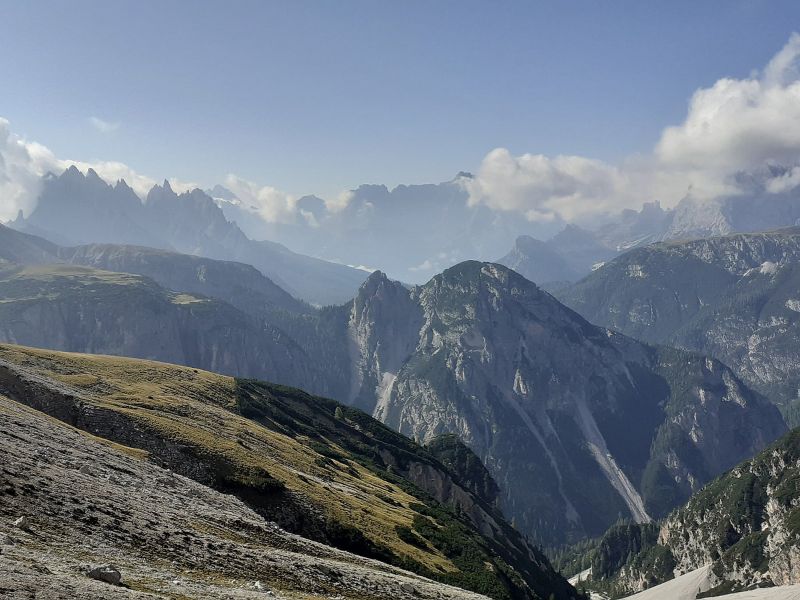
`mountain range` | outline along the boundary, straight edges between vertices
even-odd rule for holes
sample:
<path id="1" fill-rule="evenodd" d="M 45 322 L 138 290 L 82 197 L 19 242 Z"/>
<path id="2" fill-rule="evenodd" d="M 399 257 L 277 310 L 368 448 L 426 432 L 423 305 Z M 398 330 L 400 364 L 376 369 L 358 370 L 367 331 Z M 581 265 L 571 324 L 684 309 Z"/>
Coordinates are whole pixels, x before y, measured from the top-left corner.
<path id="1" fill-rule="evenodd" d="M 259 377 L 321 393 L 361 409 L 424 444 L 445 433 L 455 434 L 475 452 L 499 487 L 498 504 L 521 531 L 548 545 L 599 534 L 622 513 L 643 521 L 663 515 L 714 476 L 762 448 L 785 429 L 781 418 L 769 402 L 740 382 L 729 369 L 717 361 L 666 348 L 654 347 L 594 326 L 514 271 L 492 263 L 465 262 L 436 276 L 425 285 L 409 288 L 377 272 L 370 276 L 350 303 L 318 310 L 278 292 L 273 284 L 243 265 L 128 246 L 97 245 L 66 249 L 4 227 L 0 232 L 0 256 L 27 264 L 7 264 L 0 279 L 0 340 L 70 351 L 125 355 L 176 362 L 238 376 Z M 243 291 L 231 284 L 244 274 L 250 275 Z"/>
<path id="2" fill-rule="evenodd" d="M 776 485 L 777 465 L 752 458 L 800 420 L 798 339 L 800 227 L 753 233 L 729 233 L 751 222 L 786 224 L 794 219 L 794 199 L 762 196 L 758 220 L 738 196 L 703 204 L 687 199 L 672 210 L 649 204 L 587 229 L 572 224 L 543 242 L 525 234 L 526 224 L 514 218 L 486 228 L 487 207 L 462 206 L 465 192 L 458 180 L 434 186 L 361 186 L 337 212 L 315 197 L 299 200 L 307 224 L 318 219 L 318 250 L 304 225 L 294 223 L 293 249 L 363 265 L 368 255 L 425 281 L 417 285 L 299 254 L 273 242 L 261 242 L 249 208 L 224 188 L 176 194 L 165 181 L 141 201 L 123 181 L 113 185 L 73 168 L 45 179 L 37 208 L 0 229 L 0 341 L 53 350 L 0 345 L 0 389 L 7 414 L 20 403 L 110 442 L 146 451 L 150 460 L 215 491 L 233 495 L 257 515 L 307 539 L 439 582 L 497 598 L 578 597 L 528 539 L 551 549 L 601 536 L 589 545 L 595 585 L 618 594 L 638 591 L 699 567 L 702 560 L 716 565 L 707 587 L 722 592 L 767 582 L 794 582 L 762 566 L 789 537 L 752 536 L 773 522 L 762 518 Z M 711 506 L 722 506 L 710 527 L 719 534 L 723 511 L 733 514 L 732 529 L 684 548 L 676 538 L 702 520 Z M 427 225 L 400 242 L 426 204 L 438 207 Z M 496 263 L 461 259 L 470 255 L 501 255 L 507 237 L 517 237 L 514 248 Z M 742 502 L 731 488 L 748 473 L 759 479 Z M 376 576 L 353 557 L 346 569 L 366 569 L 364 578 Z M 51 427 L 26 414 L 29 428 Z M 791 506 L 782 517 L 791 531 Z M 422 267 L 410 272 L 408 256 Z"/>
<path id="3" fill-rule="evenodd" d="M 652 347 L 591 324 L 512 270 L 492 263 L 466 262 L 446 270 L 424 285 L 409 289 L 375 272 L 350 306 L 348 329 L 355 371 L 348 400 L 401 432 L 423 441 L 445 432 L 456 433 L 482 459 L 502 490 L 504 511 L 521 530 L 548 544 L 597 534 L 622 513 L 644 522 L 664 514 L 718 473 L 758 450 L 786 428 L 779 415 L 762 396 L 750 390 L 718 361 L 663 347 Z"/>
<path id="4" fill-rule="evenodd" d="M 105 182 L 90 168 L 85 176 L 74 166 L 58 176 L 50 174 L 43 179 L 43 186 L 35 209 L 27 216 L 21 215 L 9 225 L 13 228 L 40 236 L 62 245 L 76 245 L 90 243 L 121 243 L 171 250 L 198 256 L 243 262 L 253 266 L 293 295 L 319 305 L 340 303 L 350 299 L 368 273 L 346 266 L 298 254 L 279 244 L 268 241 L 254 241 L 247 237 L 236 224 L 228 221 L 215 201 L 199 189 L 180 194 L 175 193 L 168 182 L 153 187 L 143 202 L 122 179 L 112 186 Z"/>
<path id="5" fill-rule="evenodd" d="M 797 424 L 800 404 L 800 353 L 800 269 L 800 228 L 794 227 L 767 232 L 737 234 L 686 241 L 665 242 L 634 249 L 607 263 L 579 282 L 557 291 L 559 299 L 591 321 L 650 343 L 671 345 L 713 356 L 728 365 L 746 382 L 775 401 L 792 424 Z"/>
<path id="6" fill-rule="evenodd" d="M 737 174 L 738 194 L 709 200 L 700 200 L 688 195 L 674 207 L 665 209 L 657 202 L 645 203 L 640 210 L 626 209 L 616 214 L 603 217 L 597 223 L 567 224 L 559 234 L 541 241 L 528 235 L 519 237 L 511 251 L 499 258 L 498 262 L 513 268 L 533 281 L 550 289 L 559 289 L 566 282 L 576 282 L 612 258 L 629 250 L 660 242 L 699 239 L 737 233 L 755 232 L 800 225 L 800 196 L 796 189 L 777 193 L 768 188 L 768 181 L 789 171 L 773 165 L 764 171 Z"/>
<path id="7" fill-rule="evenodd" d="M 314 196 L 301 197 L 296 204 L 299 216 L 289 223 L 269 223 L 259 216 L 258 209 L 237 198 L 231 191 L 221 186 L 208 190 L 230 220 L 239 224 L 249 236 L 255 239 L 270 239 L 284 244 L 301 253 L 326 256 L 344 263 L 379 268 L 395 279 L 415 283 L 423 282 L 442 269 L 467 259 L 476 258 L 494 258 L 506 250 L 507 240 L 531 231 L 533 225 L 513 214 L 494 211 L 482 204 L 471 204 L 464 183 L 472 178 L 471 174 L 463 172 L 450 181 L 437 184 L 399 185 L 391 189 L 383 185 L 361 185 L 345 194 L 345 205 L 329 208 L 323 200 Z M 552 231 L 551 226 L 537 231 Z"/>

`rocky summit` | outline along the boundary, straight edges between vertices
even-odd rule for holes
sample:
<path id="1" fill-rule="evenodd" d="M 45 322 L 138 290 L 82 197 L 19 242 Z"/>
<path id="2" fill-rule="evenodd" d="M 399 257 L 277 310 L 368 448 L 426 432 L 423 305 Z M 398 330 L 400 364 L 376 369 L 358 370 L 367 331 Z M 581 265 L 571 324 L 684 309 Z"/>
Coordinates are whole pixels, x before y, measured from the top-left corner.
<path id="1" fill-rule="evenodd" d="M 741 382 L 730 369 L 718 361 L 681 351 L 648 346 L 625 336 L 591 324 L 514 271 L 494 263 L 466 262 L 443 272 L 425 285 L 409 289 L 378 273 L 371 276 L 351 305 L 348 325 L 353 371 L 350 401 L 401 432 L 423 442 L 445 432 L 457 434 L 482 459 L 502 491 L 501 507 L 521 530 L 549 544 L 601 533 L 622 513 L 642 523 L 665 514 L 716 475 L 759 450 L 786 429 L 779 414 L 768 401 Z"/>

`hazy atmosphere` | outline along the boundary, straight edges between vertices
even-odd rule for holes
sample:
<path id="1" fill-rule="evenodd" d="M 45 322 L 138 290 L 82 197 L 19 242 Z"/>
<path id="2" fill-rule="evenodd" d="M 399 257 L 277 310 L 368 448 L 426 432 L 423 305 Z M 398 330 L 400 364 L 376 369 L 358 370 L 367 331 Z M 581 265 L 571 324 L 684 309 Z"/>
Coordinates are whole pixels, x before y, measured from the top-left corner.
<path id="1" fill-rule="evenodd" d="M 174 1 L 133 11 L 112 5 L 45 3 L 31 7 L 10 1 L 4 10 L 16 26 L 5 34 L 0 74 L 14 85 L 1 110 L 3 221 L 34 208 L 42 175 L 75 164 L 83 171 L 92 166 L 109 184 L 123 178 L 143 200 L 153 184 L 167 178 L 176 190 L 226 188 L 245 210 L 234 219 L 247 232 L 329 260 L 386 270 L 401 280 L 424 281 L 438 269 L 466 258 L 496 259 L 500 242 L 487 238 L 463 249 L 467 214 L 458 215 L 439 232 L 439 245 L 401 258 L 395 252 L 386 266 L 367 243 L 358 250 L 358 234 L 383 230 L 390 222 L 397 236 L 410 236 L 450 203 L 460 213 L 484 206 L 511 231 L 549 238 L 567 223 L 592 224 L 608 215 L 655 200 L 668 209 L 686 198 L 705 200 L 744 193 L 741 177 L 775 165 L 786 169 L 763 179 L 767 193 L 781 192 L 800 180 L 793 170 L 800 156 L 798 57 L 800 41 L 793 32 L 796 4 L 751 2 L 672 6 L 660 12 L 633 2 L 611 6 L 511 4 L 498 8 L 485 5 L 348 3 L 343 6 L 237 4 L 221 16 L 215 3 L 197 3 L 192 10 Z M 398 223 L 391 214 L 393 201 L 382 189 L 358 188 L 363 184 L 400 186 L 452 181 L 463 192 L 457 203 L 448 193 L 428 192 Z"/>
<path id="2" fill-rule="evenodd" d="M 789 1 L 634 2 L 198 1 L 0 0 L 0 592 L 2 599 L 565 600 L 694 600 L 702 598 L 797 600 L 800 596 L 800 3 Z"/>

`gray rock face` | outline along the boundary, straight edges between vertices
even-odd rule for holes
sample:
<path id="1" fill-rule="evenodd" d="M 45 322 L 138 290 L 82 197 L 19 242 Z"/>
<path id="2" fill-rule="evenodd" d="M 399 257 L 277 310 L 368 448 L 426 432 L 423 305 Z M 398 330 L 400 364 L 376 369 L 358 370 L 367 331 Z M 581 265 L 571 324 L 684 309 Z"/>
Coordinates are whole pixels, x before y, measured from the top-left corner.
<path id="1" fill-rule="evenodd" d="M 692 241 L 658 244 L 630 251 L 602 267 L 582 281 L 558 292 L 559 298 L 591 321 L 651 343 L 668 344 L 711 355 L 725 362 L 747 383 L 777 403 L 792 425 L 797 423 L 800 413 L 800 292 L 800 228 L 789 228 L 766 233 L 740 234 Z"/>
<path id="2" fill-rule="evenodd" d="M 667 512 L 715 475 L 761 448 L 785 430 L 780 416 L 764 399 L 749 390 L 721 363 L 679 352 L 655 349 L 590 324 L 513 271 L 498 265 L 468 262 L 449 269 L 425 285 L 408 290 L 374 274 L 353 304 L 351 320 L 360 387 L 354 395 L 364 407 L 371 396 L 376 417 L 417 440 L 427 441 L 445 432 L 456 433 L 483 460 L 502 491 L 501 506 L 522 530 L 547 543 L 600 533 L 623 512 L 642 522 Z M 382 351 L 390 348 L 392 370 L 385 369 Z M 411 348 L 399 362 L 397 347 Z"/>

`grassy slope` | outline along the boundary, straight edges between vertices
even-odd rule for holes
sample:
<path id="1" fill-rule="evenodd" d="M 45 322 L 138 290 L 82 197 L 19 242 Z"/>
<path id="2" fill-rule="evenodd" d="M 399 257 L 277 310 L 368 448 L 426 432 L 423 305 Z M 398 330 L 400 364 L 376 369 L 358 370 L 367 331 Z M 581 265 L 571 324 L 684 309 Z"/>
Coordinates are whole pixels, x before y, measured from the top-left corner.
<path id="1" fill-rule="evenodd" d="M 359 412 L 289 388 L 221 376 L 189 368 L 132 359 L 71 354 L 0 345 L 0 358 L 27 372 L 63 384 L 68 397 L 78 398 L 83 411 L 88 406 L 137 426 L 139 430 L 182 450 L 183 455 L 211 468 L 214 486 L 236 493 L 250 504 L 270 512 L 277 504 L 298 503 L 308 510 L 321 513 L 321 538 L 347 549 L 378 557 L 435 578 L 502 598 L 531 597 L 517 572 L 506 564 L 463 518 L 432 500 L 409 482 L 392 474 L 386 462 L 419 461 L 444 468 L 421 448 Z M 133 446 L 131 438 L 116 440 Z"/>

